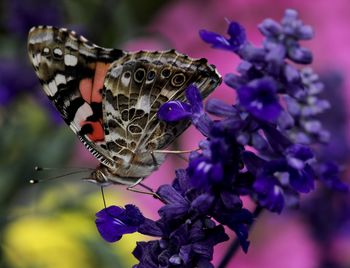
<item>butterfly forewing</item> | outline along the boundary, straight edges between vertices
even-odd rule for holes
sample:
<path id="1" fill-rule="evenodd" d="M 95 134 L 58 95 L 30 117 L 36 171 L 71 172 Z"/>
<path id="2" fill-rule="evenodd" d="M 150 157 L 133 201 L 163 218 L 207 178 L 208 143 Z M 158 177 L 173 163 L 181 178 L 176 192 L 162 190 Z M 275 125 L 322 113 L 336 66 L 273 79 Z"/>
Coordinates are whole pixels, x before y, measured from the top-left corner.
<path id="1" fill-rule="evenodd" d="M 160 121 L 157 116 L 158 108 L 166 102 L 172 100 L 185 100 L 185 89 L 194 82 L 199 88 L 204 98 L 220 83 L 220 79 L 213 67 L 207 64 L 205 59 L 195 60 L 173 50 L 169 51 L 146 52 L 142 51 L 124 56 L 112 64 L 105 78 L 103 100 L 103 117 L 105 121 L 106 145 L 113 159 L 122 163 L 128 163 L 130 167 L 124 175 L 131 176 L 147 176 L 163 159 L 163 155 L 159 154 L 151 155 L 152 151 L 165 148 L 180 134 L 188 127 L 189 121 L 184 121 L 171 124 Z"/>
<path id="2" fill-rule="evenodd" d="M 31 29 L 28 39 L 28 49 L 29 57 L 35 70 L 46 93 L 61 114 L 64 120 L 79 137 L 84 144 L 99 160 L 104 162 L 109 165 L 113 165 L 108 156 L 104 140 L 104 136 L 102 112 L 102 92 L 104 77 L 110 64 L 125 54 L 123 51 L 115 49 L 106 49 L 93 44 L 83 37 L 78 35 L 73 31 L 47 26 L 39 26 Z"/>

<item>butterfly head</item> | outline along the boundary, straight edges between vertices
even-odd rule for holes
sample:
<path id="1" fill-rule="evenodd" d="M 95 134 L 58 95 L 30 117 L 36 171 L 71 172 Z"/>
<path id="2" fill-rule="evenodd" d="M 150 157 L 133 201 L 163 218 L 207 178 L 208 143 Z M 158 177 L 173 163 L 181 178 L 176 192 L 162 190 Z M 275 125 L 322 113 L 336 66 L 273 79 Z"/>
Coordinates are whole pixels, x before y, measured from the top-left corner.
<path id="1" fill-rule="evenodd" d="M 84 179 L 84 180 L 97 184 L 101 186 L 107 186 L 113 184 L 133 185 L 138 183 L 143 180 L 144 176 L 128 177 L 119 175 L 116 171 L 102 164 L 101 164 L 91 173 L 89 177 Z"/>

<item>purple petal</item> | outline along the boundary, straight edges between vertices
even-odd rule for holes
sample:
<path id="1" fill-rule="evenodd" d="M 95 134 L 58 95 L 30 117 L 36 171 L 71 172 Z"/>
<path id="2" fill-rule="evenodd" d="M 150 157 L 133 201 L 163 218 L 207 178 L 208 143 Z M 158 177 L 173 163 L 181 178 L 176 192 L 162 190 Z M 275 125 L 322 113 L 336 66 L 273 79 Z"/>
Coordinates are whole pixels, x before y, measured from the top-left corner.
<path id="1" fill-rule="evenodd" d="M 305 166 L 307 160 L 309 160 L 314 157 L 312 150 L 307 146 L 299 144 L 293 144 L 293 145 L 287 148 L 285 153 L 286 153 L 288 163 L 294 168 L 300 170 Z"/>
<path id="2" fill-rule="evenodd" d="M 307 193 L 314 189 L 314 185 L 315 175 L 313 169 L 308 165 L 306 165 L 304 169 L 300 170 L 292 169 L 291 168 L 289 172 L 290 176 L 290 184 L 293 188 L 295 190 L 302 193 Z"/>
<path id="3" fill-rule="evenodd" d="M 178 101 L 170 101 L 165 103 L 159 108 L 158 113 L 158 118 L 161 120 L 168 122 L 174 122 L 185 119 L 189 119 L 191 116 L 191 106 L 188 104 L 184 102 Z"/>
<path id="4" fill-rule="evenodd" d="M 234 89 L 237 89 L 242 86 L 242 84 L 241 77 L 236 75 L 236 74 L 229 73 L 224 76 L 224 80 L 225 84 Z"/>
<path id="5" fill-rule="evenodd" d="M 300 81 L 300 74 L 298 70 L 293 66 L 289 64 L 285 64 L 284 70 L 284 74 L 286 78 L 287 82 L 291 83 L 295 83 Z"/>
<path id="6" fill-rule="evenodd" d="M 243 203 L 242 202 L 241 198 L 235 193 L 233 193 L 228 191 L 224 191 L 220 193 L 221 200 L 226 209 L 232 210 L 233 209 L 241 208 Z"/>
<path id="7" fill-rule="evenodd" d="M 204 136 L 209 137 L 211 128 L 212 126 L 212 121 L 208 115 L 209 114 L 203 113 L 199 115 L 200 116 L 194 115 L 192 117 L 192 122 L 193 124 Z"/>
<path id="8" fill-rule="evenodd" d="M 313 38 L 314 34 L 313 28 L 309 25 L 304 25 L 298 28 L 298 32 L 297 34 L 299 39 L 302 40 L 309 40 Z"/>
<path id="9" fill-rule="evenodd" d="M 179 255 L 184 262 L 186 264 L 190 262 L 191 260 L 191 252 L 192 246 L 190 243 L 189 245 L 185 245 L 180 247 L 179 254 Z"/>
<path id="10" fill-rule="evenodd" d="M 228 117 L 237 117 L 240 115 L 239 114 L 238 110 L 231 105 L 229 105 L 222 101 L 218 99 L 211 99 L 207 102 L 206 106 L 206 110 L 212 114 L 217 116 Z"/>
<path id="11" fill-rule="evenodd" d="M 246 42 L 246 36 L 245 29 L 238 23 L 233 21 L 229 23 L 229 27 L 227 33 L 228 33 L 230 37 L 229 42 L 233 50 L 236 51 Z"/>
<path id="12" fill-rule="evenodd" d="M 312 53 L 309 49 L 305 48 L 297 47 L 293 47 L 288 50 L 288 55 L 290 59 L 297 63 L 302 64 L 308 64 L 312 63 L 313 59 L 313 57 Z"/>
<path id="13" fill-rule="evenodd" d="M 258 200 L 260 205 L 270 210 L 270 211 L 280 213 L 282 210 L 284 206 L 284 199 L 282 189 L 278 186 L 278 182 L 276 178 L 272 176 L 270 176 L 262 175 L 258 177 L 253 186 L 255 191 L 258 193 Z"/>
<path id="14" fill-rule="evenodd" d="M 200 30 L 199 33 L 200 36 L 203 41 L 207 43 L 212 45 L 213 48 L 218 48 L 222 49 L 231 50 L 231 47 L 229 41 L 223 36 L 214 32 L 209 31 L 205 30 Z"/>
<path id="15" fill-rule="evenodd" d="M 213 48 L 216 48 L 228 50 L 236 52 L 246 41 L 246 36 L 244 28 L 239 24 L 236 22 L 230 22 L 229 25 L 227 32 L 230 37 L 226 38 L 223 36 L 214 32 L 209 31 L 205 30 L 200 30 L 199 33 L 200 36 L 203 41 L 212 45 Z"/>
<path id="16" fill-rule="evenodd" d="M 185 205 L 189 204 L 187 202 L 181 194 L 176 191 L 172 186 L 166 184 L 161 186 L 160 186 L 157 191 L 157 194 L 169 204 L 181 203 L 181 204 Z"/>
<path id="17" fill-rule="evenodd" d="M 338 165 L 333 162 L 326 162 L 321 165 L 319 169 L 321 174 L 320 179 L 328 188 L 333 189 L 338 191 L 347 192 L 349 191 L 349 186 L 344 183 L 340 180 L 339 168 Z"/>
<path id="18" fill-rule="evenodd" d="M 186 97 L 191 106 L 192 111 L 194 114 L 198 114 L 203 113 L 203 105 L 202 98 L 200 92 L 198 88 L 192 84 L 191 85 L 187 87 L 185 94 L 186 94 Z"/>
<path id="19" fill-rule="evenodd" d="M 124 209 L 119 207 L 113 206 L 104 209 L 97 213 L 96 212 L 97 219 L 94 221 L 100 234 L 106 241 L 110 242 L 114 242 L 119 240 L 124 234 L 136 232 L 139 226 L 144 220 L 144 218 L 139 210 L 135 206 L 131 205 L 126 205 Z"/>
<path id="20" fill-rule="evenodd" d="M 256 175 L 259 170 L 262 169 L 266 161 L 259 157 L 255 154 L 252 152 L 248 151 L 244 151 L 242 154 L 242 159 L 248 170 L 255 175 Z"/>
<path id="21" fill-rule="evenodd" d="M 240 103 L 245 109 L 255 117 L 262 120 L 270 122 L 274 122 L 279 116 L 282 110 L 281 106 L 276 95 L 277 89 L 275 82 L 271 79 L 267 78 L 253 80 L 245 86 L 240 87 L 237 91 Z"/>
<path id="22" fill-rule="evenodd" d="M 258 28 L 263 35 L 269 37 L 267 36 L 271 36 L 273 37 L 278 35 L 282 33 L 283 31 L 283 30 L 280 24 L 274 20 L 269 18 L 267 19 L 265 19 L 262 23 L 258 25 Z"/>
<path id="23" fill-rule="evenodd" d="M 163 233 L 159 226 L 152 220 L 146 218 L 144 222 L 139 226 L 138 231 L 139 233 L 152 236 L 156 236 L 161 237 Z"/>
<path id="24" fill-rule="evenodd" d="M 193 200 L 191 204 L 191 207 L 200 214 L 207 214 L 212 207 L 215 197 L 212 195 L 208 193 L 203 193 Z"/>

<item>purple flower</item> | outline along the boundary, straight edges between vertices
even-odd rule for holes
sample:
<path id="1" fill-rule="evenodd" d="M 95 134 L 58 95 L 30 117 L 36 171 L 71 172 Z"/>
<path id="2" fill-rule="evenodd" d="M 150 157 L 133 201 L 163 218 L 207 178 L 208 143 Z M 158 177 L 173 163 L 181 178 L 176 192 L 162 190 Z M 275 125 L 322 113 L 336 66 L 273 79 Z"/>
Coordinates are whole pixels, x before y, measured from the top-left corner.
<path id="1" fill-rule="evenodd" d="M 5 105 L 9 104 L 17 98 L 21 93 L 32 90 L 36 86 L 36 81 L 35 77 L 30 69 L 29 69 L 19 61 L 7 59 L 0 59 L 0 74 L 1 72 L 0 81 L 0 105 Z M 21 79 L 18 78 L 20 74 Z"/>
<path id="2" fill-rule="evenodd" d="M 212 267 L 213 246 L 228 239 L 223 226 L 233 230 L 243 251 L 247 252 L 249 245 L 249 231 L 254 219 L 263 207 L 273 212 L 280 213 L 284 207 L 295 207 L 299 205 L 300 195 L 314 189 L 316 178 L 335 189 L 342 190 L 348 188 L 340 182 L 338 175 L 340 169 L 336 166 L 320 160 L 313 146 L 318 147 L 325 139 L 326 135 L 320 120 L 315 117 L 329 107 L 328 102 L 317 98 L 323 88 L 314 72 L 299 69 L 294 63 L 311 63 L 312 53 L 300 46 L 299 41 L 312 38 L 312 28 L 304 25 L 294 10 L 287 10 L 280 24 L 270 19 L 260 24 L 260 30 L 266 38 L 261 47 L 254 47 L 245 40 L 245 32 L 239 24 L 231 22 L 228 29 L 229 39 L 215 33 L 202 30 L 200 34 L 202 39 L 214 47 L 231 51 L 237 54 L 242 60 L 237 69 L 237 73 L 225 75 L 225 82 L 237 91 L 239 103 L 231 105 L 218 100 L 210 100 L 204 109 L 201 95 L 197 87 L 191 84 L 185 91 L 187 102 L 173 101 L 164 104 L 158 111 L 158 117 L 167 122 L 175 122 L 179 120 L 189 120 L 206 137 L 199 144 L 200 150 L 190 153 L 188 168 L 177 170 L 175 179 L 171 185 L 161 185 L 156 192 L 164 204 L 158 211 L 160 218 L 156 221 L 143 218 L 143 223 L 127 224 L 117 216 L 104 212 L 99 229 L 102 235 L 113 241 L 118 240 L 125 231 L 121 226 L 120 222 L 138 232 L 158 238 L 158 240 L 138 243 L 133 253 L 140 263 L 134 267 Z M 245 208 L 241 197 L 248 194 L 257 205 L 253 214 Z M 207 112 L 217 117 L 216 120 L 211 119 Z M 280 101 L 287 107 L 283 110 Z"/>
<path id="3" fill-rule="evenodd" d="M 191 119 L 192 122 L 198 129 L 203 135 L 208 136 L 211 122 L 211 120 L 205 112 L 204 113 L 202 98 L 198 89 L 196 86 L 191 84 L 186 90 L 186 97 L 189 103 L 178 101 L 170 101 L 163 104 L 158 111 L 158 117 L 162 120 L 168 122 L 172 122 L 181 120 L 186 119 Z"/>
<path id="4" fill-rule="evenodd" d="M 22 37 L 26 37 L 30 28 L 34 26 L 43 25 L 58 25 L 62 22 L 63 16 L 61 6 L 63 6 L 52 0 L 47 1 L 39 0 L 30 0 L 25 2 L 18 0 L 6 0 L 7 14 L 8 15 L 7 22 L 8 29 L 14 33 Z"/>
<path id="5" fill-rule="evenodd" d="M 266 38 L 264 43 L 266 48 L 274 46 L 281 52 L 269 52 L 271 53 L 282 56 L 282 54 L 297 63 L 304 64 L 308 64 L 312 62 L 312 53 L 306 48 L 301 47 L 298 42 L 300 40 L 310 40 L 313 36 L 313 30 L 309 25 L 304 25 L 302 21 L 298 19 L 298 15 L 297 11 L 290 9 L 286 9 L 284 19 L 283 17 L 281 24 L 271 19 L 267 19 L 262 22 L 259 26 L 259 30 Z M 272 56 L 268 54 L 268 58 Z"/>
<path id="6" fill-rule="evenodd" d="M 256 180 L 253 185 L 254 189 L 258 195 L 258 199 L 260 203 L 260 205 L 264 207 L 273 212 L 280 213 L 284 207 L 285 203 L 284 199 L 283 190 L 279 185 L 279 183 L 276 177 L 262 173 L 258 176 L 257 176 Z"/>
<path id="7" fill-rule="evenodd" d="M 218 48 L 233 51 L 235 52 L 239 50 L 246 41 L 246 36 L 244 28 L 238 23 L 236 22 L 230 22 L 229 25 L 228 30 L 227 32 L 230 37 L 228 38 L 216 33 L 205 30 L 200 30 L 199 33 L 200 36 L 204 42 L 211 44 L 213 48 Z"/>
<path id="8" fill-rule="evenodd" d="M 227 240 L 228 238 L 222 226 L 218 225 L 207 216 L 214 201 L 213 197 L 205 195 L 204 197 L 194 192 L 190 195 L 187 195 L 189 191 L 196 191 L 195 188 L 191 188 L 190 184 L 185 181 L 189 179 L 184 172 L 180 170 L 176 173 L 179 177 L 174 181 L 174 186 L 164 185 L 158 189 L 157 194 L 164 200 L 165 204 L 158 212 L 161 217 L 158 221 L 154 221 L 147 219 L 140 226 L 138 231 L 143 234 L 160 237 L 160 240 L 138 243 L 133 253 L 140 263 L 134 267 L 168 267 L 173 265 L 177 265 L 183 267 L 202 267 L 199 265 L 206 265 L 203 267 L 212 267 L 211 262 L 213 255 L 213 248 L 216 244 Z M 182 191 L 186 188 L 186 192 Z"/>
<path id="9" fill-rule="evenodd" d="M 289 165 L 286 159 L 282 158 L 269 161 L 264 160 L 253 153 L 247 151 L 242 154 L 244 163 L 249 171 L 257 177 L 253 184 L 253 198 L 255 193 L 257 194 L 256 198 L 260 205 L 274 212 L 281 212 L 285 203 L 291 203 L 295 204 L 295 201 L 290 202 L 289 199 L 298 200 L 298 193 L 307 193 L 314 188 L 315 175 L 313 170 L 310 165 L 306 164 L 303 168 L 297 169 Z"/>
<path id="10" fill-rule="evenodd" d="M 188 104 L 184 102 L 178 101 L 169 101 L 164 104 L 159 108 L 158 112 L 158 116 L 161 120 L 169 122 L 174 122 L 179 121 L 185 119 L 190 119 L 191 115 L 192 115 L 191 110 L 191 106 Z"/>
<path id="11" fill-rule="evenodd" d="M 347 185 L 340 180 L 340 173 L 339 168 L 337 164 L 331 161 L 327 161 L 329 162 L 322 163 L 319 167 L 320 176 L 320 180 L 329 188 L 335 190 L 341 191 L 346 193 L 349 189 L 348 185 Z"/>
<path id="12" fill-rule="evenodd" d="M 204 187 L 208 187 L 209 185 L 221 182 L 223 179 L 223 168 L 220 162 L 214 163 L 209 159 L 205 157 L 198 157 L 190 161 L 190 162 L 188 170 L 189 174 L 192 179 L 192 181 L 193 185 L 200 188 Z"/>
<path id="13" fill-rule="evenodd" d="M 111 242 L 119 241 L 124 234 L 132 233 L 136 232 L 141 224 L 145 221 L 144 217 L 136 206 L 129 204 L 125 206 L 125 209 L 115 206 L 111 206 L 107 208 L 103 209 L 96 214 L 97 219 L 95 221 L 98 230 L 100 234 L 106 241 Z"/>
<path id="14" fill-rule="evenodd" d="M 275 83 L 272 79 L 266 78 L 254 80 L 249 83 L 245 86 L 241 86 L 237 91 L 240 103 L 245 110 L 258 119 L 270 122 L 275 122 L 280 114 L 282 110 L 282 108 L 278 101 L 277 92 L 277 88 Z"/>
<path id="15" fill-rule="evenodd" d="M 286 149 L 285 153 L 286 153 L 288 164 L 292 167 L 298 170 L 299 170 L 303 169 L 308 161 L 314 157 L 312 150 L 308 147 L 303 145 L 298 144 L 294 144 Z"/>

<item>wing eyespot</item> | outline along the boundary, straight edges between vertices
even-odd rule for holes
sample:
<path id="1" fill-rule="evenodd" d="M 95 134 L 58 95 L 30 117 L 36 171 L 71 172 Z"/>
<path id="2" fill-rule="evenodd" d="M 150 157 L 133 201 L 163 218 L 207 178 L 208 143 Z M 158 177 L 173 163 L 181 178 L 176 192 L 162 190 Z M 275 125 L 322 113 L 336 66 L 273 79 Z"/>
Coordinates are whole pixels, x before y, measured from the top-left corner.
<path id="1" fill-rule="evenodd" d="M 163 78 L 169 78 L 171 74 L 171 70 L 168 68 L 164 68 L 161 72 L 162 79 Z"/>
<path id="2" fill-rule="evenodd" d="M 130 78 L 131 74 L 130 71 L 126 71 L 123 75 L 124 78 L 126 79 Z"/>
<path id="3" fill-rule="evenodd" d="M 179 87 L 183 85 L 186 80 L 186 76 L 182 73 L 179 73 L 175 74 L 171 80 L 171 84 L 176 87 Z"/>
<path id="4" fill-rule="evenodd" d="M 59 48 L 57 47 L 53 49 L 53 56 L 56 58 L 61 59 L 63 56 L 63 51 Z"/>
<path id="5" fill-rule="evenodd" d="M 150 70 L 147 74 L 147 80 L 150 81 L 151 81 L 155 78 L 156 74 L 154 70 Z"/>
<path id="6" fill-rule="evenodd" d="M 144 78 L 145 78 L 146 72 L 144 68 L 138 68 L 135 73 L 134 76 L 134 80 L 138 83 L 142 83 Z"/>
<path id="7" fill-rule="evenodd" d="M 48 56 L 50 53 L 50 48 L 46 47 L 44 47 L 42 51 L 42 53 L 44 56 Z"/>

